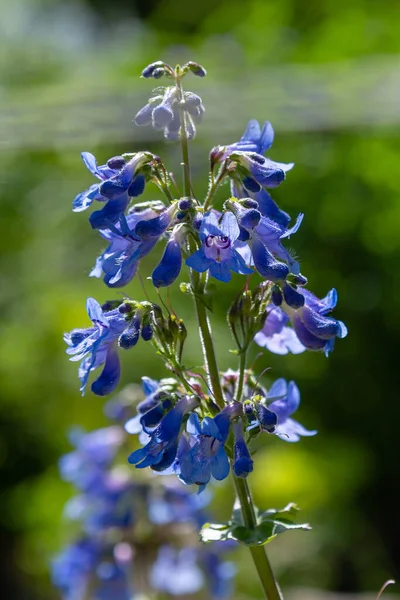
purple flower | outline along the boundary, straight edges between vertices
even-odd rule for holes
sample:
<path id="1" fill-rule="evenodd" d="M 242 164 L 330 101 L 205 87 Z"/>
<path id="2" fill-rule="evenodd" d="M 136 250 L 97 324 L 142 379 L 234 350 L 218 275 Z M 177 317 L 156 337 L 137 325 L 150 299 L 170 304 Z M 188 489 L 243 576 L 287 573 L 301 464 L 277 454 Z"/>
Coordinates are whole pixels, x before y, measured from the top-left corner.
<path id="1" fill-rule="evenodd" d="M 128 462 L 136 465 L 136 468 L 144 468 L 149 466 L 154 470 L 159 471 L 163 471 L 171 466 L 175 460 L 177 452 L 180 433 L 183 418 L 185 414 L 193 409 L 197 404 L 197 400 L 193 397 L 185 397 L 180 399 L 177 403 L 162 419 L 157 427 L 149 433 L 150 441 L 143 447 L 133 452 L 128 458 Z"/>
<path id="2" fill-rule="evenodd" d="M 235 247 L 239 244 L 238 239 L 240 234 L 240 230 L 235 216 L 229 212 L 225 213 L 222 218 L 221 224 L 219 224 L 217 216 L 214 212 L 209 212 L 205 214 L 200 226 L 199 235 L 202 245 L 200 249 L 186 259 L 186 264 L 191 268 L 199 272 L 210 271 L 211 276 L 223 282 L 229 282 L 231 278 L 231 271 L 243 274 L 251 274 L 252 270 L 246 266 L 246 263 Z"/>
<path id="3" fill-rule="evenodd" d="M 92 327 L 85 329 L 75 329 L 64 335 L 64 340 L 68 345 L 67 353 L 71 356 L 70 360 L 75 361 L 82 360 L 79 369 L 79 377 L 82 384 L 80 390 L 84 393 L 90 372 L 104 364 L 103 373 L 92 383 L 91 390 L 98 395 L 106 395 L 113 391 L 117 385 L 120 377 L 120 363 L 116 348 L 117 339 L 126 328 L 127 323 L 123 315 L 116 309 L 107 312 L 103 311 L 99 303 L 90 297 L 87 301 L 87 312 L 93 323 Z"/>
<path id="4" fill-rule="evenodd" d="M 200 486 L 200 492 L 210 480 L 211 476 L 218 480 L 223 480 L 228 476 L 230 468 L 224 445 L 228 436 L 230 423 L 230 416 L 229 412 L 222 412 L 214 418 L 205 417 L 200 424 L 198 415 L 194 412 L 190 416 L 187 425 L 187 435 L 182 436 L 178 451 L 179 477 L 185 484 L 195 484 Z"/>
<path id="5" fill-rule="evenodd" d="M 302 289 L 301 294 L 304 298 L 304 305 L 296 309 L 289 305 L 284 300 L 279 308 L 272 305 L 267 309 L 268 315 L 264 327 L 254 338 L 257 344 L 277 354 L 285 354 L 289 352 L 296 354 L 306 350 L 322 350 L 327 357 L 333 349 L 336 337 L 343 338 L 347 335 L 347 329 L 344 323 L 326 315 L 337 305 L 337 292 L 333 288 L 324 299 L 319 299 L 307 290 Z M 293 328 L 288 327 L 289 320 Z"/>
<path id="6" fill-rule="evenodd" d="M 154 247 L 161 236 L 170 225 L 175 207 L 159 213 L 150 208 L 137 212 L 131 212 L 126 217 L 122 215 L 119 222 L 113 228 L 100 231 L 103 238 L 110 242 L 109 246 L 98 258 L 90 276 L 99 277 L 104 273 L 104 282 L 110 287 L 121 287 L 126 285 L 134 276 L 137 270 L 140 259 L 147 255 Z"/>
<path id="7" fill-rule="evenodd" d="M 250 454 L 243 436 L 243 424 L 242 419 L 238 419 L 232 426 L 234 437 L 234 456 L 233 469 L 236 477 L 246 478 L 249 473 L 253 471 L 253 461 L 251 458 Z"/>
<path id="8" fill-rule="evenodd" d="M 91 186 L 83 192 L 77 195 L 73 203 L 73 211 L 80 212 L 87 209 L 94 200 L 108 203 L 102 209 L 93 213 L 89 219 L 93 229 L 104 229 L 117 222 L 121 214 L 123 214 L 129 202 L 130 197 L 138 196 L 143 192 L 145 184 L 145 177 L 137 172 L 149 159 L 144 153 L 135 154 L 128 162 L 122 157 L 115 157 L 111 159 L 104 165 L 98 165 L 94 156 L 88 152 L 82 152 L 82 158 L 85 165 L 89 170 L 100 182 Z"/>

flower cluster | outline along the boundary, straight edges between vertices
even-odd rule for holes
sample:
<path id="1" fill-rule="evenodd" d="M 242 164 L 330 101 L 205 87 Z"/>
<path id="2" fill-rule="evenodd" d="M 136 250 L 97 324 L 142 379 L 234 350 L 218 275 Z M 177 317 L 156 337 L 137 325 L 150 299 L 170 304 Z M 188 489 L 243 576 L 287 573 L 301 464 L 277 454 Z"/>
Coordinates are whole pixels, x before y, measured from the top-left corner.
<path id="1" fill-rule="evenodd" d="M 67 518 L 78 523 L 81 530 L 80 537 L 72 543 L 52 562 L 52 579 L 65 600 L 82 600 L 88 597 L 98 600 L 132 600 L 137 597 L 145 597 L 153 589 L 173 595 L 188 595 L 199 592 L 206 585 L 212 598 L 225 598 L 230 594 L 233 566 L 222 558 L 228 547 L 223 542 L 210 547 L 200 546 L 196 539 L 196 531 L 207 519 L 205 507 L 209 499 L 190 494 L 178 483 L 146 479 L 134 483 L 131 470 L 116 463 L 116 456 L 126 442 L 126 435 L 121 427 L 115 425 L 88 433 L 73 432 L 74 451 L 61 458 L 60 467 L 62 477 L 77 488 L 79 493 L 69 501 L 65 508 Z M 179 524 L 185 524 L 184 539 Z M 143 575 L 146 571 L 149 575 L 147 579 Z"/>
<path id="2" fill-rule="evenodd" d="M 304 216 L 301 212 L 294 220 L 273 199 L 268 191 L 281 185 L 295 164 L 277 162 L 265 156 L 275 139 L 272 125 L 251 120 L 239 142 L 214 147 L 210 153 L 209 187 L 203 199 L 195 195 L 190 175 L 188 143 L 196 134 L 195 126 L 205 111 L 200 95 L 183 89 L 182 79 L 190 73 L 203 78 L 205 69 L 193 61 L 174 68 L 160 60 L 147 66 L 141 74 L 146 79 L 165 79 L 168 85 L 157 87 L 146 104 L 135 116 L 136 125 L 150 125 L 168 140 L 179 140 L 182 146 L 183 190 L 160 158 L 147 150 L 115 156 L 99 167 L 93 155 L 83 152 L 84 163 L 98 181 L 76 197 L 72 208 L 79 213 L 97 201 L 105 205 L 90 214 L 89 222 L 107 244 L 89 275 L 103 279 L 108 289 L 126 286 L 143 266 L 142 259 L 153 252 L 159 254 L 150 278 L 161 305 L 152 302 L 146 289 L 146 301 L 138 302 L 127 297 L 103 304 L 89 297 L 86 308 L 93 325 L 64 334 L 71 360 L 80 361 L 79 376 L 83 393 L 92 370 L 103 367 L 90 389 L 101 397 L 115 390 L 120 378 L 119 350 L 135 347 L 140 339 L 151 342 L 172 376 L 158 381 L 142 376 L 144 397 L 137 405 L 134 417 L 129 406 L 115 399 L 106 410 L 122 421 L 128 434 L 139 434 L 139 440 L 127 460 L 138 469 L 176 475 L 185 485 L 194 485 L 201 493 L 212 479 L 222 481 L 232 472 L 242 509 L 242 519 L 219 529 L 218 540 L 240 540 L 250 544 L 266 543 L 277 535 L 272 515 L 282 515 L 285 522 L 292 508 L 264 513 L 263 522 L 251 507 L 245 479 L 253 470 L 253 441 L 259 436 L 276 436 L 291 443 L 314 434 L 292 418 L 300 403 L 300 393 L 296 383 L 280 378 L 266 387 L 245 363 L 252 341 L 276 354 L 322 351 L 328 357 L 337 339 L 348 335 L 344 324 L 330 315 L 338 300 L 334 288 L 321 300 L 307 288 L 308 282 L 286 240 L 298 232 Z M 181 488 L 134 484 L 131 480 L 132 469 L 115 471 L 110 462 L 126 440 L 118 427 L 79 437 L 76 451 L 61 461 L 64 477 L 76 484 L 82 495 L 71 505 L 83 520 L 84 536 L 55 562 L 54 579 L 67 599 L 80 598 L 78 589 L 93 590 L 93 598 L 131 598 L 136 589 L 135 578 L 131 573 L 135 526 L 141 518 L 162 525 L 178 521 L 204 523 L 204 515 Z M 197 592 L 207 571 L 213 596 L 224 596 L 229 575 L 217 552 L 171 545 L 164 540 L 159 544 L 157 558 L 149 571 L 152 586 L 168 595 Z M 228 310 L 228 322 L 236 348 L 239 369 L 219 373 L 207 311 L 220 290 L 210 280 L 226 283 L 241 275 L 240 288 Z M 179 285 L 195 302 L 205 369 L 188 368 L 183 361 L 187 329 L 168 299 L 165 303 L 159 289 L 173 285 L 186 266 L 190 282 Z M 164 199 L 136 202 L 146 185 L 153 185 Z M 223 183 L 231 186 L 224 198 L 220 198 Z M 119 538 L 108 536 L 110 528 L 119 532 Z M 157 486 L 157 501 L 152 495 Z M 287 529 L 281 522 L 279 532 Z"/>
<path id="3" fill-rule="evenodd" d="M 248 445 L 259 433 L 264 432 L 277 435 L 287 441 L 298 441 L 301 436 L 314 435 L 316 431 L 309 431 L 290 417 L 300 405 L 300 393 L 295 383 L 279 379 L 268 390 L 256 383 L 251 372 L 247 372 L 244 393 L 246 400 L 242 403 L 234 400 L 238 382 L 238 373 L 230 370 L 222 375 L 221 382 L 227 403 L 220 411 L 213 407 L 214 417 L 208 416 L 213 399 L 203 390 L 200 379 L 192 378 L 189 383 L 195 393 L 187 395 L 180 384 L 172 378 L 158 381 L 143 377 L 144 400 L 138 404 L 137 415 L 127 421 L 125 425 L 126 431 L 131 434 L 139 433 L 143 446 L 131 453 L 127 461 L 141 469 L 149 466 L 155 471 L 167 474 L 175 473 L 183 483 L 199 485 L 199 491 L 203 491 L 212 477 L 216 480 L 224 480 L 230 472 L 229 456 L 233 454 L 232 468 L 237 477 L 246 477 L 254 468 Z M 232 433 L 233 445 L 227 441 Z"/>

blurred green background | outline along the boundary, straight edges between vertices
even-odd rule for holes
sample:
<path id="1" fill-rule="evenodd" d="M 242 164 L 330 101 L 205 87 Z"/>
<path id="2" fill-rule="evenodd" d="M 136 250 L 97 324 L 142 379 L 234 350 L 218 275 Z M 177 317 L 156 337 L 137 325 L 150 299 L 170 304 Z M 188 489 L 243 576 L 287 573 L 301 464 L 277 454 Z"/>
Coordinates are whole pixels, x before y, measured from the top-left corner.
<path id="1" fill-rule="evenodd" d="M 90 394 L 79 396 L 76 363 L 69 363 L 64 353 L 63 332 L 87 324 L 84 299 L 90 294 L 101 301 L 115 296 L 99 281 L 86 277 L 103 245 L 98 235 L 89 228 L 86 214 L 72 214 L 71 199 L 93 181 L 78 157 L 81 150 L 93 151 L 101 163 L 114 154 L 146 148 L 163 156 L 169 167 L 179 173 L 178 147 L 161 144 L 160 135 L 134 127 L 131 120 L 151 90 L 151 83 L 138 79 L 142 67 L 158 58 L 175 63 L 192 59 L 204 64 L 210 75 L 204 80 L 190 78 L 190 89 L 201 94 L 208 113 L 191 148 L 196 193 L 205 191 L 209 148 L 239 139 L 249 118 L 272 121 L 277 135 L 271 158 L 297 164 L 273 197 L 292 215 L 305 211 L 304 225 L 292 241 L 314 293 L 321 295 L 335 285 L 340 297 L 335 315 L 349 326 L 349 337 L 338 343 L 330 359 L 313 353 L 283 358 L 264 354 L 256 367 L 272 367 L 265 382 L 281 376 L 295 379 L 303 393 L 299 421 L 320 434 L 292 445 L 273 439 L 257 455 L 253 485 L 257 502 L 265 507 L 297 502 L 315 530 L 288 534 L 271 546 L 270 554 L 284 588 L 302 587 L 354 592 L 378 589 L 386 578 L 400 576 L 398 427 L 400 419 L 398 350 L 400 318 L 398 267 L 400 256 L 400 203 L 398 178 L 400 159 L 400 14 L 398 1 L 345 0 L 245 0 L 206 0 L 189 3 L 179 0 L 78 0 L 21 0 L 1 5 L 0 34 L 1 269 L 0 384 L 1 408 L 0 427 L 2 580 L 8 600 L 57 598 L 48 581 L 47 562 L 67 538 L 60 525 L 62 506 L 72 491 L 58 479 L 57 459 L 68 447 L 65 434 L 71 424 L 79 423 L 91 429 L 106 422 L 101 412 L 102 400 Z M 142 375 L 164 376 L 162 361 L 155 360 L 149 345 L 141 344 L 140 350 L 124 354 L 123 382 L 138 381 Z M 228 305 L 227 287 L 221 284 L 213 320 L 221 368 L 233 366 L 224 314 Z M 259 591 L 249 563 L 241 557 L 238 584 L 240 594 L 255 598 Z M 174 307 L 195 333 L 194 313 L 189 299 L 177 291 L 171 296 Z M 216 490 L 215 508 L 221 517 L 230 509 L 222 488 Z M 201 361 L 195 339 L 188 344 L 188 360 Z M 158 258 L 156 252 L 140 269 L 145 278 Z M 126 290 L 133 298 L 144 295 L 136 281 Z M 157 191 L 148 186 L 145 198 L 157 198 Z M 235 279 L 229 289 L 232 293 L 240 280 Z"/>

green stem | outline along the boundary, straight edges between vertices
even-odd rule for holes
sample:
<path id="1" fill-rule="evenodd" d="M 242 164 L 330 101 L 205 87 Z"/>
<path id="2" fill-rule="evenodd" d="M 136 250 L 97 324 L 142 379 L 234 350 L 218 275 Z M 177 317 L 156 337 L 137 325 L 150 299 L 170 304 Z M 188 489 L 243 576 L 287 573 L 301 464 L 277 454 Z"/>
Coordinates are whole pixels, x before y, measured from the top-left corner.
<path id="1" fill-rule="evenodd" d="M 225 404 L 224 398 L 220 381 L 220 377 L 216 359 L 212 336 L 211 327 L 206 310 L 206 308 L 200 296 L 204 293 L 204 285 L 199 274 L 191 269 L 191 279 L 194 296 L 200 336 L 205 363 L 210 385 L 212 391 L 216 402 L 220 409 L 224 408 Z"/>
<path id="2" fill-rule="evenodd" d="M 214 195 L 218 189 L 222 182 L 226 174 L 226 160 L 221 167 L 219 172 L 215 180 L 213 178 L 210 183 L 210 184 L 204 203 L 204 211 L 207 211 L 212 200 Z"/>
<path id="3" fill-rule="evenodd" d="M 271 566 L 264 547 L 262 546 L 250 546 L 249 549 L 267 600 L 283 600 L 283 596 L 272 570 Z M 238 478 L 233 475 L 234 482 L 238 499 L 240 503 L 244 524 L 249 529 L 253 529 L 257 526 L 257 521 L 254 509 L 251 494 L 246 479 Z"/>
<path id="4" fill-rule="evenodd" d="M 179 91 L 179 110 L 181 123 L 181 127 L 180 131 L 183 166 L 184 188 L 185 196 L 190 197 L 191 195 L 191 189 L 192 189 L 190 177 L 190 165 L 189 158 L 188 141 L 186 131 L 186 120 L 185 113 L 181 105 L 183 97 L 183 92 L 180 78 L 178 77 L 176 82 L 177 84 L 177 88 Z"/>
<path id="5" fill-rule="evenodd" d="M 247 352 L 247 348 L 242 348 L 244 349 L 239 349 L 239 378 L 237 384 L 236 393 L 235 398 L 236 402 L 240 402 L 242 398 L 244 379 L 246 363 Z"/>

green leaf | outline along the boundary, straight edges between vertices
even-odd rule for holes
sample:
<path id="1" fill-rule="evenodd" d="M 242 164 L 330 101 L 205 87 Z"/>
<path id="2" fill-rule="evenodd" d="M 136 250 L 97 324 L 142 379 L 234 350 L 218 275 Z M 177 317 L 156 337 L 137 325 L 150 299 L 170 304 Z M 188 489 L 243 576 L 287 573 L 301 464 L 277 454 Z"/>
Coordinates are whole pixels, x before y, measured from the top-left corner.
<path id="1" fill-rule="evenodd" d="M 256 509 L 257 521 L 257 526 L 253 529 L 247 528 L 244 524 L 239 505 L 236 500 L 233 510 L 232 518 L 229 523 L 217 524 L 206 523 L 199 534 L 203 542 L 220 541 L 231 539 L 249 546 L 256 545 L 263 545 L 270 542 L 278 536 L 286 531 L 294 529 L 308 530 L 312 528 L 307 523 L 301 524 L 297 524 L 294 522 L 299 509 L 296 505 L 291 503 L 282 509 L 271 509 L 258 514 Z"/>
<path id="2" fill-rule="evenodd" d="M 228 533 L 230 528 L 229 524 L 215 524 L 205 523 L 202 528 L 200 532 L 200 539 L 205 543 L 216 541 L 223 541 L 229 539 Z"/>

